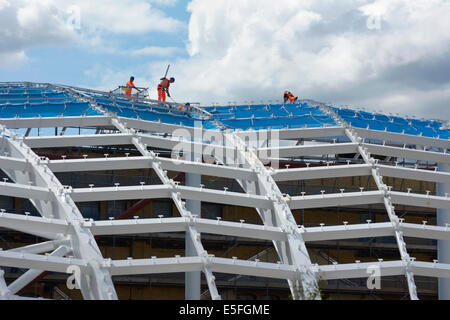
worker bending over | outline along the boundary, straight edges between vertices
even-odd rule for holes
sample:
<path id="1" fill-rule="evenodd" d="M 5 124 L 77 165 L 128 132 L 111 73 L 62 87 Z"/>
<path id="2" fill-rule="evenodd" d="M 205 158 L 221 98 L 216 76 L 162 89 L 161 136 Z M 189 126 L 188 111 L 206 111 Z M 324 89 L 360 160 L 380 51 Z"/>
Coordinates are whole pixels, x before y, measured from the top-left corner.
<path id="1" fill-rule="evenodd" d="M 289 91 L 285 91 L 284 94 L 284 103 L 286 104 L 288 100 L 291 104 L 294 103 L 298 100 L 298 97 L 296 97 Z"/>
<path id="2" fill-rule="evenodd" d="M 134 79 L 136 79 L 132 76 L 128 82 L 127 82 L 124 93 L 129 97 L 131 97 L 132 91 L 134 89 L 135 89 L 140 92 L 141 92 L 134 84 Z"/>
<path id="3" fill-rule="evenodd" d="M 174 78 L 170 78 L 170 80 L 166 78 L 162 78 L 160 83 L 157 88 L 158 94 L 158 100 L 161 101 L 165 102 L 166 100 L 166 93 L 168 97 L 171 97 L 170 94 L 169 90 L 170 84 L 175 82 L 175 80 Z"/>

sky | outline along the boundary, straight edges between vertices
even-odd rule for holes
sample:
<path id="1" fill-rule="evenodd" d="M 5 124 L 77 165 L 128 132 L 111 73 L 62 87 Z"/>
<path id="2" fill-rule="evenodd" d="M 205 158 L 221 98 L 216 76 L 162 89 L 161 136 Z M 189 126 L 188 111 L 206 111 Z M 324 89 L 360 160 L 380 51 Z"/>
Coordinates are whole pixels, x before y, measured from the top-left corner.
<path id="1" fill-rule="evenodd" d="M 138 86 L 150 88 L 150 96 L 156 99 L 156 87 L 168 64 L 172 67 L 169 75 L 177 80 L 171 88 L 172 96 L 178 101 L 200 102 L 204 105 L 215 103 L 228 103 L 267 102 L 280 100 L 283 92 L 287 89 L 302 98 L 396 114 L 450 120 L 450 0 L 156 0 L 0 0 L 0 81 L 24 81 L 56 83 L 105 90 L 110 90 L 125 84 L 132 74 Z"/>

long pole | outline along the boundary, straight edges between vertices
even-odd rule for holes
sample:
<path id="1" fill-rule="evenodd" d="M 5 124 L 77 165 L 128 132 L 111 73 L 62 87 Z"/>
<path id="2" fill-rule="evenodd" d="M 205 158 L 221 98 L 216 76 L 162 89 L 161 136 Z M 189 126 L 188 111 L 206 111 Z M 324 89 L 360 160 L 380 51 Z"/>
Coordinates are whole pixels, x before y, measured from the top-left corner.
<path id="1" fill-rule="evenodd" d="M 169 64 L 166 70 L 166 71 L 165 75 L 163 79 L 165 79 L 167 76 L 170 68 L 170 64 Z"/>

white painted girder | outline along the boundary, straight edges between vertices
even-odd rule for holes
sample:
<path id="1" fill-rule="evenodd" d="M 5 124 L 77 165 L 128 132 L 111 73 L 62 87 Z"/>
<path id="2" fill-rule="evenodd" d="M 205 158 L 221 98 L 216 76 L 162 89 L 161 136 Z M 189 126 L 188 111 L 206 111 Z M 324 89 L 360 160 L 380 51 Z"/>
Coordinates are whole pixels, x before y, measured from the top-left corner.
<path id="1" fill-rule="evenodd" d="M 31 148 L 46 148 L 69 147 L 96 146 L 103 146 L 126 145 L 131 145 L 131 135 L 121 134 L 97 134 L 92 135 L 87 135 L 65 136 L 52 136 L 30 137 L 26 137 L 23 141 Z"/>
<path id="2" fill-rule="evenodd" d="M 392 203 L 391 196 L 388 186 L 384 185 L 383 179 L 376 167 L 376 161 L 371 155 L 367 148 L 365 148 L 361 138 L 356 135 L 354 131 L 346 129 L 346 134 L 351 141 L 358 144 L 358 151 L 366 163 L 372 166 L 371 173 L 372 171 L 372 176 L 377 186 L 383 197 L 383 201 L 389 218 L 392 224 L 399 251 L 402 261 L 404 264 L 405 276 L 407 281 L 409 293 L 411 300 L 418 300 L 417 289 L 414 278 L 414 274 L 410 266 L 411 260 L 408 252 L 406 246 L 400 226 L 400 220 L 396 214 L 394 207 Z M 337 121 L 341 120 L 336 116 Z"/>
<path id="3" fill-rule="evenodd" d="M 345 131 L 343 127 L 327 127 L 325 128 L 309 128 L 291 129 L 269 130 L 257 130 L 258 133 L 264 136 L 279 136 L 280 139 L 293 140 L 312 138 L 337 137 L 345 137 Z M 255 131 L 240 131 L 236 133 L 240 138 L 244 138 L 250 133 Z"/>
<path id="4" fill-rule="evenodd" d="M 396 192 L 393 191 L 389 193 L 393 203 L 399 205 L 412 206 L 432 208 L 441 209 L 450 209 L 450 198 L 428 195 L 408 193 Z"/>
<path id="5" fill-rule="evenodd" d="M 102 266 L 110 271 L 113 276 L 124 275 L 159 274 L 190 272 L 202 270 L 203 263 L 201 257 L 175 257 L 170 258 L 135 259 L 117 260 L 104 259 Z M 217 258 L 213 256 L 208 256 L 211 270 L 215 272 L 281 279 L 295 279 L 297 271 L 296 267 L 291 265 L 234 259 Z M 366 278 L 371 274 L 367 271 L 371 267 L 379 267 L 382 277 L 387 276 L 404 275 L 405 261 L 378 261 L 374 262 L 328 265 L 314 265 L 310 266 L 321 279 L 326 280 L 339 279 Z M 67 273 L 67 267 L 71 265 L 80 267 L 82 271 L 87 267 L 81 260 L 57 257 L 50 255 L 45 256 L 29 254 L 11 253 L 0 251 L 1 262 L 2 266 L 29 268 L 36 266 L 42 267 L 46 270 L 54 272 Z M 450 277 L 450 265 L 429 262 L 411 261 L 410 265 L 415 274 L 428 277 Z"/>
<path id="6" fill-rule="evenodd" d="M 41 200 L 46 201 L 53 201 L 52 193 L 50 192 L 48 188 L 19 184 L 11 183 L 6 183 L 2 182 L 4 183 L 0 183 L 0 195 L 12 197 L 16 197 L 20 198 Z"/>
<path id="7" fill-rule="evenodd" d="M 300 180 L 308 180 L 328 178 L 353 177 L 362 176 L 367 176 L 371 175 L 370 166 L 364 164 L 360 165 L 343 165 L 323 167 L 296 168 L 294 169 L 284 169 L 276 170 L 273 175 L 274 180 L 278 182 Z"/>
<path id="8" fill-rule="evenodd" d="M 424 151 L 412 149 L 395 147 L 389 146 L 385 146 L 365 143 L 361 145 L 371 154 L 393 157 L 408 159 L 420 160 L 424 161 L 442 163 L 450 163 L 450 154 L 428 151 Z"/>
<path id="9" fill-rule="evenodd" d="M 81 274 L 81 290 L 82 294 L 85 299 L 103 299 L 107 300 L 118 299 L 110 276 L 105 270 L 100 267 L 99 263 L 102 259 L 101 253 L 93 237 L 92 233 L 88 229 L 81 226 L 83 218 L 79 210 L 68 195 L 67 191 L 59 182 L 54 175 L 36 154 L 24 143 L 23 139 L 19 139 L 14 133 L 10 132 L 4 127 L 0 125 L 2 142 L 0 146 L 0 153 L 4 155 L 7 154 L 13 157 L 27 159 L 31 166 L 32 170 L 28 172 L 9 170 L 4 170 L 12 180 L 19 184 L 31 182 L 36 186 L 50 189 L 54 201 L 49 201 L 29 199 L 42 216 L 49 218 L 60 218 L 65 220 L 71 224 L 71 249 L 75 257 L 83 260 L 88 266 L 85 272 Z M 35 269 L 42 269 L 38 267 Z"/>
<path id="10" fill-rule="evenodd" d="M 115 158 L 106 158 L 81 159 L 51 160 L 47 164 L 52 171 L 56 173 L 61 172 L 82 172 L 93 171 L 116 170 L 126 170 L 148 168 L 151 164 L 151 158 L 147 157 L 119 157 Z M 247 179 L 254 179 L 254 174 L 251 170 L 204 163 L 187 161 L 179 159 L 171 159 L 158 157 L 158 160 L 161 164 L 164 170 L 190 173 L 208 175 L 216 177 L 235 178 L 245 177 Z"/>
<path id="11" fill-rule="evenodd" d="M 43 128 L 66 127 L 110 127 L 111 123 L 110 118 L 105 116 L 87 116 L 85 117 L 63 117 L 29 118 L 0 119 L 0 123 L 10 129 L 31 128 Z"/>
<path id="12" fill-rule="evenodd" d="M 64 246 L 68 249 L 70 249 L 70 240 L 53 240 L 51 241 L 43 242 L 13 249 L 7 250 L 9 252 L 19 252 L 24 253 L 39 254 L 48 252 L 53 251 L 57 249 L 62 246 Z"/>
<path id="13" fill-rule="evenodd" d="M 340 207 L 345 206 L 358 205 L 379 204 L 383 202 L 383 196 L 382 192 L 378 191 L 368 191 L 364 192 L 356 192 L 336 194 L 310 195 L 290 197 L 290 199 L 288 202 L 291 209 L 307 209 L 331 207 Z"/>
<path id="14" fill-rule="evenodd" d="M 113 235 L 136 234 L 158 233 L 171 232 L 186 232 L 189 225 L 195 225 L 198 231 L 202 233 L 217 234 L 227 236 L 235 236 L 256 239 L 271 240 L 275 240 L 279 241 L 286 240 L 286 235 L 279 228 L 241 223 L 223 221 L 219 221 L 197 218 L 190 219 L 182 218 L 163 218 L 159 219 L 144 219 L 128 220 L 106 221 L 85 222 L 85 226 L 90 227 L 91 231 L 96 235 Z"/>
<path id="15" fill-rule="evenodd" d="M 8 288 L 14 295 L 20 291 L 39 276 L 45 270 L 31 269 L 19 277 L 8 286 Z M 71 251 L 69 247 L 63 245 L 54 249 L 54 251 L 48 256 L 53 257 L 62 257 L 67 254 Z M 26 253 L 31 253 L 30 251 Z M 7 251 L 10 252 L 12 251 Z"/>
<path id="16" fill-rule="evenodd" d="M 345 154 L 356 153 L 357 149 L 357 144 L 351 143 L 337 143 L 333 144 L 325 144 L 309 145 L 295 146 L 272 148 L 258 148 L 258 155 L 270 155 L 270 157 L 277 156 L 283 158 L 299 157 L 308 156 L 318 155 L 339 154 Z"/>
<path id="17" fill-rule="evenodd" d="M 374 223 L 350 225 L 334 226 L 326 226 L 305 228 L 303 227 L 300 229 L 302 233 L 303 237 L 306 242 L 335 240 L 354 239 L 376 237 L 381 237 L 394 236 L 394 232 L 391 222 L 385 223 Z"/>
<path id="18" fill-rule="evenodd" d="M 148 186 L 113 187 L 95 188 L 84 188 L 72 189 L 70 192 L 72 199 L 76 202 L 110 201 L 115 200 L 150 199 L 172 198 L 172 193 L 175 188 L 180 195 L 182 199 L 193 200 L 198 200 L 206 202 L 216 203 L 249 207 L 267 208 L 271 206 L 271 202 L 263 196 L 255 196 L 242 193 L 215 190 L 210 189 L 181 186 L 153 185 Z"/>
<path id="19" fill-rule="evenodd" d="M 23 215 L 4 213 L 0 213 L 0 227 L 6 228 L 17 231 L 38 236 L 49 239 L 59 239 L 61 234 L 70 234 L 70 225 L 66 221 L 59 219 L 53 219 Z"/>
<path id="20" fill-rule="evenodd" d="M 117 118 L 113 118 L 112 122 L 115 127 L 123 133 L 132 135 L 132 144 L 138 149 L 142 156 L 151 157 L 152 159 L 152 167 L 164 185 L 171 189 L 170 195 L 181 216 L 189 219 L 193 218 L 192 213 L 187 210 L 186 205 L 182 200 L 178 185 L 172 180 L 167 177 L 167 172 L 162 169 L 162 165 L 158 160 L 155 154 L 147 149 L 147 145 L 143 141 L 143 137 L 136 135 L 136 131 L 133 129 L 129 129 Z M 205 276 L 211 296 L 213 300 L 221 300 L 221 296 L 219 294 L 216 286 L 215 279 L 208 262 L 206 258 L 208 254 L 204 248 L 201 241 L 201 235 L 194 226 L 189 226 L 188 229 L 189 234 L 198 256 L 202 261 L 202 270 Z"/>
<path id="21" fill-rule="evenodd" d="M 371 274 L 369 267 L 379 267 L 381 277 L 390 276 L 404 275 L 405 271 L 405 263 L 402 261 L 391 261 L 387 262 L 378 262 L 358 263 L 346 264 L 330 265 L 326 265 L 318 266 L 317 269 L 318 273 L 323 280 L 345 279 L 360 278 L 368 278 Z"/>
<path id="22" fill-rule="evenodd" d="M 44 270 L 52 272 L 66 273 L 69 266 L 75 266 L 79 267 L 82 271 L 86 271 L 88 266 L 86 262 L 81 259 L 71 258 L 63 258 L 55 256 L 47 255 L 43 255 L 23 253 L 4 251 L 0 251 L 0 266 L 7 267 L 11 267 Z"/>
<path id="23" fill-rule="evenodd" d="M 444 149 L 450 149 L 450 140 L 446 139 L 438 139 L 420 136 L 416 136 L 398 133 L 383 131 L 371 130 L 356 128 L 351 128 L 356 132 L 359 137 L 378 140 L 390 142 L 397 142 L 403 144 L 420 145 L 439 148 Z"/>
<path id="24" fill-rule="evenodd" d="M 176 257 L 174 258 L 144 259 L 121 260 L 108 262 L 106 260 L 104 265 L 109 267 L 110 271 L 113 276 L 126 275 L 156 274 L 178 273 L 202 271 L 203 267 L 203 262 L 201 257 Z"/>
<path id="25" fill-rule="evenodd" d="M 17 170 L 24 171 L 29 170 L 29 166 L 27 161 L 24 159 L 20 159 L 9 157 L 4 156 L 0 156 L 0 168 L 3 168 L 13 170 Z"/>
<path id="26" fill-rule="evenodd" d="M 128 275 L 164 273 L 175 273 L 200 271 L 202 267 L 202 263 L 200 257 L 176 257 L 174 258 L 146 259 L 142 260 L 138 259 L 124 260 L 105 262 L 105 265 L 110 266 L 111 274 L 116 275 Z M 230 274 L 243 275 L 279 279 L 295 279 L 297 275 L 297 268 L 291 265 L 234 259 L 218 258 L 209 255 L 211 269 L 215 272 Z M 363 278 L 368 278 L 371 274 L 370 268 L 377 267 L 380 271 L 381 277 L 403 275 L 405 271 L 405 262 L 401 261 L 378 261 L 374 262 L 329 265 L 310 265 L 317 276 L 324 280 Z M 450 277 L 450 265 L 415 261 L 411 261 L 410 264 L 412 270 L 419 275 L 429 277 Z"/>
<path id="27" fill-rule="evenodd" d="M 24 142 L 31 148 L 52 148 L 71 147 L 94 146 L 108 146 L 129 145 L 133 145 L 132 137 L 139 138 L 142 143 L 150 147 L 168 150 L 172 150 L 176 148 L 181 151 L 187 151 L 196 148 L 204 149 L 213 152 L 224 154 L 230 154 L 234 152 L 233 148 L 213 144 L 201 143 L 196 143 L 185 140 L 138 134 L 133 135 L 121 133 L 122 134 L 102 134 L 67 136 L 51 136 L 29 137 L 24 137 Z"/>
<path id="28" fill-rule="evenodd" d="M 436 171 L 415 169 L 397 166 L 377 165 L 376 168 L 378 168 L 380 174 L 383 176 L 399 178 L 411 180 L 424 181 L 438 183 L 450 183 L 450 173 Z"/>
<path id="29" fill-rule="evenodd" d="M 300 286 L 307 292 L 313 291 L 317 286 L 317 279 L 309 267 L 311 263 L 309 255 L 304 241 L 290 209 L 287 203 L 269 172 L 257 156 L 257 150 L 251 149 L 247 146 L 239 136 L 235 134 L 226 134 L 226 140 L 236 147 L 237 151 L 236 157 L 244 161 L 241 165 L 243 167 L 252 168 L 257 173 L 257 179 L 253 181 L 239 179 L 238 182 L 247 194 L 258 195 L 264 195 L 270 199 L 272 203 L 272 207 L 266 209 L 258 208 L 257 211 L 262 220 L 265 225 L 282 228 L 287 234 L 287 241 L 273 241 L 274 246 L 280 259 L 284 263 L 294 265 L 295 271 L 295 279 L 287 279 L 292 295 L 296 299 L 321 299 L 319 295 L 301 297 L 298 290 Z"/>

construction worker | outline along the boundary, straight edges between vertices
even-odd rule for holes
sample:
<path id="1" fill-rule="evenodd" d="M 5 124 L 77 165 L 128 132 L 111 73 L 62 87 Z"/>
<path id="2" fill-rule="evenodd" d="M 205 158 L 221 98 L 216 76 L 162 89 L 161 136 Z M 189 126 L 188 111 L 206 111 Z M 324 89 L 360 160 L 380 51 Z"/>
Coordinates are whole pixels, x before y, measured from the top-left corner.
<path id="1" fill-rule="evenodd" d="M 190 107 L 190 103 L 186 103 L 184 106 L 180 106 L 179 105 L 178 110 L 182 111 L 180 110 L 183 110 L 185 107 L 187 112 L 188 111 Z"/>
<path id="2" fill-rule="evenodd" d="M 140 92 L 142 92 L 134 85 L 134 81 L 135 77 L 134 79 L 133 75 L 127 83 L 124 91 L 127 96 L 130 97 L 131 97 L 132 91 L 133 88 Z"/>
<path id="3" fill-rule="evenodd" d="M 291 104 L 292 104 L 296 102 L 298 99 L 298 97 L 296 97 L 289 91 L 285 91 L 284 94 L 284 103 L 286 104 L 288 100 Z"/>
<path id="4" fill-rule="evenodd" d="M 170 84 L 175 82 L 175 80 L 174 78 L 170 78 L 170 80 L 166 78 L 161 78 L 161 82 L 158 86 L 157 88 L 158 94 L 158 100 L 161 101 L 165 102 L 166 100 L 166 93 L 168 97 L 171 97 L 169 91 Z"/>

